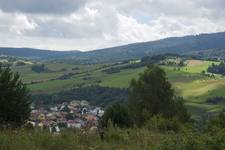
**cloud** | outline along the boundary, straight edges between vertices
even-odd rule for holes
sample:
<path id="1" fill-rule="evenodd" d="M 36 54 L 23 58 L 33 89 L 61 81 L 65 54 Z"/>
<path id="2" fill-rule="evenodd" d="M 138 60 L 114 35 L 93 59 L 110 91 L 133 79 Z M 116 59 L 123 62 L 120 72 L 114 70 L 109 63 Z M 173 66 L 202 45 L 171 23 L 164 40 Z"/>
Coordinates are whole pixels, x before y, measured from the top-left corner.
<path id="1" fill-rule="evenodd" d="M 31 19 L 29 19 L 26 15 L 22 14 L 16 14 L 13 16 L 14 18 L 11 23 L 9 27 L 9 30 L 12 32 L 20 35 L 27 31 L 31 31 L 36 29 L 38 25 Z"/>
<path id="2" fill-rule="evenodd" d="M 59 14 L 70 13 L 75 11 L 84 5 L 86 1 L 84 0 L 0 0 L 0 9 L 1 9 L 5 12 L 14 12 L 29 13 L 33 13 L 50 14 L 48 13 Z"/>
<path id="3" fill-rule="evenodd" d="M 0 0 L 0 46 L 17 46 L 56 49 L 72 49 L 91 50 L 99 48 L 107 47 L 136 42 L 149 41 L 174 36 L 181 36 L 193 34 L 218 32 L 225 31 L 225 4 L 224 0 L 166 0 L 106 0 L 42 0 L 14 0 L 14 2 L 7 0 Z"/>

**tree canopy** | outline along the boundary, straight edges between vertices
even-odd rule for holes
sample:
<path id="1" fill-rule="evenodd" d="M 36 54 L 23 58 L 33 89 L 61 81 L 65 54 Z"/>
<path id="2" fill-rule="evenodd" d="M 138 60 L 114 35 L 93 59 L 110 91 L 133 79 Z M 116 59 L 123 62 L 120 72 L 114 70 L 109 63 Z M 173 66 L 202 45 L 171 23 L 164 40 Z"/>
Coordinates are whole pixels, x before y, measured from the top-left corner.
<path id="1" fill-rule="evenodd" d="M 212 63 L 212 65 L 208 67 L 207 71 L 211 73 L 219 74 L 224 75 L 225 75 L 225 63 L 223 62 L 221 62 L 221 63 L 217 65 L 217 64 Z"/>
<path id="2" fill-rule="evenodd" d="M 106 127 L 109 121 L 112 121 L 113 125 L 115 126 L 115 125 L 122 128 L 125 127 L 129 127 L 131 126 L 131 122 L 130 117 L 128 113 L 128 112 L 127 108 L 122 104 L 116 103 L 112 105 L 108 107 L 108 108 L 104 114 L 103 117 L 103 122 Z"/>
<path id="3" fill-rule="evenodd" d="M 185 122 L 189 119 L 189 115 L 183 103 L 182 98 L 176 97 L 173 90 L 171 85 L 166 76 L 166 73 L 162 69 L 157 66 L 148 66 L 148 67 L 144 72 L 144 73 L 140 75 L 138 80 L 133 79 L 131 82 L 129 89 L 130 93 L 129 94 L 129 110 L 136 125 L 140 126 L 144 124 L 144 122 L 153 116 L 159 114 L 167 118 L 171 118 L 176 117 L 181 121 Z"/>
<path id="4" fill-rule="evenodd" d="M 17 127 L 23 125 L 25 122 L 29 117 L 31 109 L 30 107 L 31 103 L 28 90 L 27 89 L 20 79 L 20 75 L 17 73 L 13 73 L 11 69 L 9 68 L 4 68 L 0 66 L 0 125 L 2 125 L 8 127 Z"/>

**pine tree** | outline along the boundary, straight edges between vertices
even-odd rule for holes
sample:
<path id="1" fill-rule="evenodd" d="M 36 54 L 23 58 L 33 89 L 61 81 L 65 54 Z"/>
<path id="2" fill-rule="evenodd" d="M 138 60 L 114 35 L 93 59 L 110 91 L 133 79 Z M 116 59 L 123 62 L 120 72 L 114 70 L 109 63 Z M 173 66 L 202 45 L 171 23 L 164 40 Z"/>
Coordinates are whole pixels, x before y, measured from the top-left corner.
<path id="1" fill-rule="evenodd" d="M 9 68 L 4 68 L 0 66 L 0 125 L 6 127 L 19 127 L 24 124 L 29 117 L 31 109 L 30 107 L 31 103 L 29 93 L 26 86 L 23 84 L 18 73 L 13 73 L 13 71 Z"/>

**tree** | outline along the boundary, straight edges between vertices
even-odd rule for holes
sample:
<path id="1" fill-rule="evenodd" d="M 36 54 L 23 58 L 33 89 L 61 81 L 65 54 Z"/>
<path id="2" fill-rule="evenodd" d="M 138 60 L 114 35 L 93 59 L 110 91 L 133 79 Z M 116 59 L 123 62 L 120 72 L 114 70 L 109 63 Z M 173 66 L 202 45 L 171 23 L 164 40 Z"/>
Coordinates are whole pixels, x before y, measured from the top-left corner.
<path id="1" fill-rule="evenodd" d="M 170 118 L 177 116 L 178 119 L 183 118 L 187 118 L 185 119 L 185 122 L 188 117 L 186 109 L 180 101 L 175 101 L 176 98 L 174 94 L 174 90 L 173 90 L 171 85 L 166 76 L 166 73 L 160 68 L 156 66 L 148 66 L 148 67 L 144 72 L 144 73 L 140 75 L 138 80 L 133 79 L 130 84 L 129 91 L 130 91 L 128 100 L 130 113 L 136 125 L 141 126 L 143 125 L 145 121 L 149 119 L 154 115 L 161 114 L 163 117 Z M 182 112 L 182 114 L 179 118 L 179 112 Z"/>
<path id="2" fill-rule="evenodd" d="M 31 69 L 32 69 L 32 71 L 39 73 L 44 72 L 48 70 L 45 66 L 44 64 L 38 65 L 40 64 L 36 65 L 33 65 Z"/>
<path id="3" fill-rule="evenodd" d="M 225 75 L 225 63 L 223 62 L 221 62 L 221 63 L 217 65 L 217 64 L 212 63 L 212 65 L 208 67 L 207 71 L 211 73 L 219 74 L 224 75 Z"/>
<path id="4" fill-rule="evenodd" d="M 31 103 L 28 91 L 26 87 L 22 82 L 18 73 L 13 73 L 10 68 L 4 68 L 0 66 L 0 125 L 2 125 L 6 127 L 18 127 L 24 124 L 25 122 L 29 117 L 31 109 L 30 107 Z"/>
<path id="5" fill-rule="evenodd" d="M 206 73 L 206 71 L 204 69 L 201 73 L 203 74 L 201 75 L 205 75 Z"/>
<path id="6" fill-rule="evenodd" d="M 106 111 L 103 116 L 103 122 L 104 126 L 108 126 L 107 125 L 110 120 L 112 122 L 114 126 L 117 126 L 122 128 L 126 127 L 130 127 L 131 126 L 131 122 L 127 108 L 123 105 L 118 103 L 116 103 L 112 105 L 106 109 Z"/>
<path id="7" fill-rule="evenodd" d="M 191 116 L 190 115 L 187 110 L 184 104 L 184 99 L 181 97 L 179 97 L 175 96 L 173 100 L 173 102 L 171 108 L 171 112 L 172 116 L 175 116 L 180 122 L 184 123 L 188 121 L 190 121 Z"/>

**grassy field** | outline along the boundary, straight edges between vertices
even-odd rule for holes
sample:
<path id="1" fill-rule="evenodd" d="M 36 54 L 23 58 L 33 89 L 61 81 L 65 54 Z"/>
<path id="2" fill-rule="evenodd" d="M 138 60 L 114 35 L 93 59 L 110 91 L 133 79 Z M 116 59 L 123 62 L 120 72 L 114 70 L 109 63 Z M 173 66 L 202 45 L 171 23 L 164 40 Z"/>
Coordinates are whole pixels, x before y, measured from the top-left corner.
<path id="1" fill-rule="evenodd" d="M 108 74 L 102 71 L 103 70 L 111 67 L 110 64 L 86 65 L 76 65 L 60 63 L 49 63 L 45 65 L 54 72 L 48 73 L 36 73 L 31 70 L 31 66 L 26 66 L 16 67 L 15 70 L 21 73 L 23 81 L 28 83 L 32 81 L 40 81 L 40 83 L 32 84 L 28 85 L 32 93 L 52 93 L 70 89 L 82 85 L 95 85 L 97 84 L 105 87 L 128 88 L 131 78 L 137 78 L 139 74 L 144 71 L 145 67 L 138 68 L 134 69 L 124 69 L 117 73 Z M 215 75 L 215 78 L 211 78 L 202 74 L 202 70 L 206 71 L 208 66 L 214 62 L 209 61 L 193 60 L 189 60 L 185 62 L 187 65 L 183 67 L 179 68 L 166 66 L 161 66 L 166 72 L 169 80 L 170 80 L 177 95 L 183 96 L 186 100 L 186 104 L 191 111 L 202 112 L 214 112 L 219 110 L 224 106 L 211 105 L 204 103 L 208 97 L 219 96 L 225 96 L 225 79 L 219 75 Z M 62 81 L 56 78 L 68 73 L 76 73 L 69 78 Z M 122 66 L 118 64 L 116 67 Z M 79 68 L 74 70 L 73 68 Z"/>
<path id="2" fill-rule="evenodd" d="M 224 142 L 224 132 L 219 133 L 215 133 L 215 135 L 195 133 L 190 132 L 178 133 L 163 133 L 155 132 L 145 129 L 121 129 L 116 128 L 106 131 L 105 137 L 103 141 L 101 141 L 97 133 L 83 133 L 79 131 L 71 130 L 67 131 L 63 131 L 60 135 L 52 135 L 48 131 L 32 130 L 26 131 L 22 130 L 12 131 L 0 131 L 0 149 L 3 150 L 72 150 L 76 149 L 83 150 L 127 150 L 125 149 L 134 150 L 175 150 L 191 150 L 189 149 L 198 150 L 215 150 L 213 149 L 223 150 L 225 147 Z"/>

